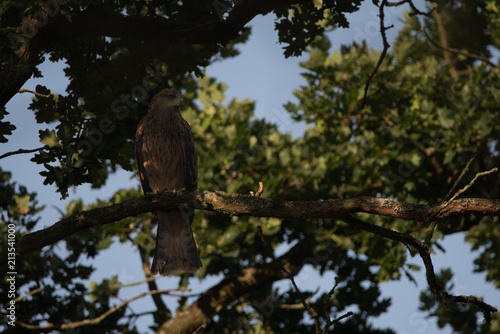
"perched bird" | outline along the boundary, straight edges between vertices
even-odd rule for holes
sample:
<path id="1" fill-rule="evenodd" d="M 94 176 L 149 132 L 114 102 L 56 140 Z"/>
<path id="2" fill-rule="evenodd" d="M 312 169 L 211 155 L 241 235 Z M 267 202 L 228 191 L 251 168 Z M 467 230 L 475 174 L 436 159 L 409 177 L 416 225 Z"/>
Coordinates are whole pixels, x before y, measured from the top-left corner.
<path id="1" fill-rule="evenodd" d="M 195 190 L 197 186 L 197 156 L 195 150 L 193 136 L 189 124 L 182 118 L 180 111 L 184 104 L 181 94 L 176 89 L 164 89 L 155 95 L 150 102 L 147 114 L 138 125 L 135 144 L 138 169 L 138 174 L 144 193 L 157 193 L 167 190 L 179 190 L 183 188 L 189 191 Z M 180 208 L 171 210 L 155 212 L 158 222 L 157 240 L 151 269 L 153 274 L 167 275 L 179 269 L 188 272 L 194 272 L 201 267 L 201 263 L 192 232 L 191 225 L 194 215 L 194 208 Z"/>

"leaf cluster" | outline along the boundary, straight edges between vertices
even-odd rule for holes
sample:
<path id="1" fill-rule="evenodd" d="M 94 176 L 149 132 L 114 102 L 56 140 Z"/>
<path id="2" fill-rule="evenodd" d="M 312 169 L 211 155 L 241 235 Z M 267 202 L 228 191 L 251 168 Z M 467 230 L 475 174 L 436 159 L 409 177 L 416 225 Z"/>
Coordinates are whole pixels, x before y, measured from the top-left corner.
<path id="1" fill-rule="evenodd" d="M 318 200 L 366 195 L 393 198 L 410 203 L 440 203 L 448 199 L 450 191 L 469 160 L 474 157 L 466 174 L 454 189 L 461 189 L 476 173 L 499 166 L 500 100 L 499 72 L 489 64 L 464 59 L 458 64 L 448 64 L 420 30 L 422 23 L 432 31 L 432 21 L 408 16 L 389 56 L 385 58 L 368 91 L 368 104 L 363 110 L 360 106 L 366 82 L 381 55 L 363 43 L 348 45 L 331 53 L 331 42 L 323 32 L 336 25 L 347 26 L 344 14 L 356 11 L 361 2 L 315 1 L 275 10 L 280 41 L 286 43 L 285 55 L 296 55 L 306 49 L 310 58 L 301 64 L 305 84 L 294 91 L 297 101 L 284 106 L 294 119 L 308 124 L 303 137 L 296 138 L 280 131 L 276 125 L 254 116 L 255 101 L 224 98 L 227 87 L 202 73 L 202 67 L 219 57 L 236 56 L 235 45 L 249 37 L 246 28 L 232 43 L 203 46 L 180 41 L 170 44 L 147 39 L 85 36 L 48 48 L 45 55 L 50 61 L 66 61 L 65 75 L 71 80 L 65 95 L 51 91 L 49 87 L 38 86 L 30 107 L 37 122 L 47 127 L 39 132 L 40 142 L 47 146 L 33 157 L 32 162 L 44 166 L 45 185 L 55 185 L 63 198 L 70 188 L 86 182 L 97 188 L 103 185 L 110 174 L 121 168 L 134 173 L 133 137 L 138 121 L 145 115 L 150 97 L 164 86 L 182 86 L 187 107 L 183 114 L 193 129 L 199 160 L 199 188 L 246 194 L 257 189 L 259 181 L 264 183 L 266 198 L 297 200 Z M 303 268 L 327 277 L 333 273 L 340 278 L 338 286 L 329 294 L 333 281 L 319 291 L 296 290 L 291 286 L 266 285 L 224 306 L 205 332 L 224 333 L 231 329 L 260 332 L 314 332 L 314 322 L 301 304 L 304 299 L 319 313 L 318 320 L 322 326 L 352 309 L 356 314 L 332 326 L 338 332 L 391 333 L 390 329 L 377 328 L 371 321 L 388 309 L 391 301 L 381 296 L 379 284 L 405 276 L 411 280 L 420 266 L 410 261 L 413 254 L 403 245 L 365 233 L 333 219 L 314 220 L 237 217 L 198 211 L 193 226 L 204 267 L 196 274 L 201 281 L 272 261 L 280 254 L 298 244 L 308 259 Z M 21 259 L 17 283 L 21 294 L 43 286 L 44 290 L 19 302 L 18 320 L 32 324 L 62 324 L 100 315 L 117 303 L 121 285 L 117 275 L 87 284 L 94 270 L 90 261 L 120 242 L 138 249 L 144 269 L 148 267 L 154 245 L 154 220 L 149 213 L 80 233 Z M 69 21 L 89 6 L 133 17 L 160 17 L 186 26 L 220 20 L 211 0 L 192 4 L 182 2 L 134 1 L 85 2 L 73 0 L 60 6 L 60 14 Z M 440 236 L 467 231 L 467 240 L 480 254 L 476 261 L 477 269 L 498 286 L 499 260 L 498 228 L 487 218 L 461 217 L 439 224 L 430 247 L 438 249 Z M 12 182 L 8 171 L 0 171 L 0 200 L 3 221 L 15 223 L 18 235 L 29 233 L 36 224 L 40 210 L 34 194 Z M 439 310 L 429 294 L 422 295 L 422 309 L 437 317 L 439 327 L 449 323 L 456 331 L 483 333 L 476 310 L 460 306 L 450 311 Z M 81 326 L 79 332 L 132 333 L 139 332 L 133 320 L 141 315 L 123 307 L 95 326 Z M 488 57 L 487 49 L 498 39 L 483 37 L 481 28 L 495 23 L 495 6 L 486 1 L 485 21 L 472 32 L 482 38 L 458 40 L 459 32 L 452 34 L 453 46 Z M 137 182 L 131 181 L 131 188 L 118 190 L 112 197 L 89 204 L 74 200 L 61 215 L 72 215 L 87 209 L 114 204 L 142 195 Z M 424 239 L 426 226 L 360 214 L 364 221 Z M 468 191 L 469 197 L 500 198 L 498 173 L 479 179 Z M 1 6 L 3 31 L 11 31 L 19 25 L 24 11 L 35 10 L 20 1 Z M 475 1 L 464 1 L 463 7 L 452 7 L 442 11 L 447 27 L 461 28 L 450 19 L 458 12 L 479 6 Z M 175 312 L 161 310 L 156 299 L 158 326 Z M 450 288 L 451 272 L 442 272 L 439 283 Z M 190 285 L 189 274 L 178 274 L 180 288 Z M 2 122 L 0 135 L 7 135 L 15 128 Z M 460 69 L 459 77 L 449 75 L 453 65 Z M 188 298 L 179 298 L 179 310 L 187 306 Z M 463 20 L 470 23 L 477 15 L 468 13 Z M 7 302 L 4 291 L 0 291 L 1 303 Z M 6 41 L 0 55 L 5 56 Z M 228 15 L 238 10 L 235 4 Z"/>

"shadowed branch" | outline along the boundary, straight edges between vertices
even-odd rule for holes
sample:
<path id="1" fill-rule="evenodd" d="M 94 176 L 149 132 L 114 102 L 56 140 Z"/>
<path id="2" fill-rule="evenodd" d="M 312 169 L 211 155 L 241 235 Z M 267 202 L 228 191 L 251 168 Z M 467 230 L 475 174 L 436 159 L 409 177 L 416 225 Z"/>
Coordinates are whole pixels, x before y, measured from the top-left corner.
<path id="1" fill-rule="evenodd" d="M 175 291 L 190 291 L 190 289 L 182 288 L 177 288 L 173 289 L 168 289 L 149 291 L 141 293 L 131 298 L 126 300 L 119 304 L 111 308 L 99 316 L 95 318 L 82 320 L 69 323 L 61 324 L 54 324 L 50 323 L 41 326 L 29 324 L 19 321 L 16 322 L 22 327 L 31 330 L 43 330 L 50 329 L 65 330 L 72 329 L 84 326 L 95 325 L 100 323 L 107 317 L 118 310 L 126 306 L 130 303 L 147 295 L 166 294 Z"/>
<path id="2" fill-rule="evenodd" d="M 266 263 L 258 266 L 246 268 L 227 276 L 218 284 L 206 291 L 190 306 L 181 312 L 174 318 L 164 323 L 156 333 L 158 334 L 179 333 L 192 333 L 208 325 L 211 321 L 214 315 L 218 313 L 222 305 L 228 305 L 232 301 L 253 291 L 257 288 L 289 277 L 287 272 L 297 274 L 301 269 L 303 265 L 307 263 L 307 258 L 312 255 L 306 249 L 311 249 L 305 242 L 301 242 L 292 247 L 288 252 L 269 263 Z"/>
<path id="3" fill-rule="evenodd" d="M 16 253 L 20 256 L 30 252 L 55 243 L 73 234 L 83 230 L 119 221 L 125 218 L 143 213 L 176 208 L 181 205 L 194 207 L 196 209 L 223 213 L 228 215 L 303 219 L 326 218 L 341 219 L 351 213 L 367 213 L 418 222 L 428 222 L 429 217 L 439 220 L 459 215 L 482 215 L 494 217 L 500 216 L 500 199 L 463 198 L 450 201 L 444 209 L 441 205 L 414 204 L 399 202 L 395 200 L 363 196 L 349 199 L 331 199 L 315 201 L 278 201 L 246 195 L 233 194 L 217 191 L 198 190 L 190 192 L 168 192 L 125 201 L 117 204 L 81 212 L 62 219 L 47 228 L 22 236 L 16 246 Z M 6 265 L 7 256 L 0 256 L 0 266 Z"/>
<path id="4" fill-rule="evenodd" d="M 198 44 L 205 45 L 209 44 L 226 43 L 238 37 L 243 28 L 256 16 L 266 14 L 281 7 L 306 2 L 302 0 L 278 0 L 274 1 L 260 0 L 252 0 L 242 1 L 229 12 L 226 19 L 222 20 L 213 12 L 213 18 L 209 17 L 201 23 L 195 22 L 180 22 L 176 20 L 169 20 L 163 17 L 135 16 L 128 16 L 91 6 L 77 13 L 70 19 L 59 12 L 59 7 L 65 2 L 61 0 L 53 0 L 40 7 L 38 12 L 31 16 L 26 17 L 16 33 L 9 37 L 17 42 L 18 46 L 15 56 L 0 69 L 0 77 L 7 79 L 0 81 L 0 106 L 5 105 L 19 90 L 32 74 L 39 60 L 39 54 L 49 46 L 65 44 L 68 40 L 72 40 L 85 36 L 102 36 L 122 38 L 147 39 L 153 39 L 165 44 L 171 44 L 183 41 L 189 44 Z"/>
<path id="5" fill-rule="evenodd" d="M 0 155 L 0 159 L 3 159 L 7 157 L 15 155 L 20 154 L 32 153 L 37 152 L 41 150 L 46 149 L 49 147 L 45 145 L 43 146 L 38 148 L 32 149 L 19 149 L 15 151 L 12 151 L 4 153 L 5 154 Z"/>

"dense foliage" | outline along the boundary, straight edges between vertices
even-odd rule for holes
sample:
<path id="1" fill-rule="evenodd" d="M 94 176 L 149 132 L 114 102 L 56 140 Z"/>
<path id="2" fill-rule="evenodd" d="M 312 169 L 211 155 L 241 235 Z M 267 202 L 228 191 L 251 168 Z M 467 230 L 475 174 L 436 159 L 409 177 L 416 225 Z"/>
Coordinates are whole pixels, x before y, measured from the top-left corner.
<path id="1" fill-rule="evenodd" d="M 405 24 L 369 86 L 366 107 L 360 108 L 367 82 L 381 55 L 363 43 L 353 43 L 331 51 L 329 28 L 349 25 L 343 13 L 354 12 L 361 1 L 336 2 L 324 1 L 302 2 L 289 7 L 269 8 L 257 1 L 263 12 L 274 11 L 278 38 L 285 44 L 285 56 L 308 52 L 308 60 L 301 64 L 306 84 L 293 91 L 298 100 L 285 106 L 295 120 L 308 123 L 304 135 L 298 139 L 279 131 L 276 125 L 254 117 L 254 100 L 225 100 L 226 85 L 202 74 L 204 65 L 237 55 L 235 44 L 245 42 L 251 30 L 243 27 L 224 41 L 199 42 L 204 38 L 193 26 L 239 20 L 238 6 L 247 6 L 247 0 L 231 5 L 221 1 L 173 2 L 159 1 L 70 1 L 58 2 L 57 10 L 40 29 L 42 44 L 52 24 L 86 23 L 84 14 L 110 13 L 128 18 L 162 19 L 180 29 L 193 29 L 193 35 L 167 43 L 141 37 L 140 33 L 130 35 L 70 32 L 58 36 L 41 50 L 32 71 L 45 59 L 66 61 L 65 75 L 71 80 L 65 95 L 51 93 L 50 87 L 38 86 L 30 107 L 37 122 L 48 127 L 38 135 L 45 148 L 35 153 L 31 161 L 44 167 L 45 185 L 65 196 L 70 188 L 87 182 L 98 189 L 118 167 L 134 173 L 133 137 L 137 124 L 146 111 L 150 96 L 167 84 L 182 87 L 187 106 L 184 115 L 193 129 L 199 157 L 199 188 L 246 194 L 264 181 L 266 198 L 315 201 L 330 198 L 349 198 L 362 195 L 393 198 L 410 203 L 439 203 L 450 198 L 449 193 L 470 159 L 475 157 L 454 191 L 463 187 L 478 173 L 500 166 L 500 74 L 492 54 L 498 54 L 500 35 L 497 4 L 493 1 L 463 0 L 452 4 L 439 0 L 437 10 L 427 16 L 405 16 Z M 301 290 L 300 295 L 319 313 L 323 326 L 327 321 L 324 309 L 333 319 L 352 309 L 355 313 L 332 326 L 337 333 L 392 333 L 391 328 L 374 328 L 372 319 L 387 311 L 391 301 L 380 293 L 379 284 L 406 276 L 419 269 L 405 245 L 357 230 L 342 222 L 328 219 L 307 220 L 228 216 L 198 210 L 193 226 L 204 266 L 196 275 L 202 280 L 220 274 L 224 275 L 274 260 L 276 248 L 286 249 L 298 243 L 304 254 L 325 254 L 312 263 L 319 273 L 334 272 L 339 281 L 332 294 Z M 96 269 L 83 259 L 95 257 L 119 243 L 138 249 L 148 277 L 155 222 L 151 214 L 143 214 L 95 229 L 86 230 L 18 259 L 17 289 L 22 294 L 44 286 L 43 290 L 17 303 L 17 321 L 33 325 L 62 324 L 97 317 L 116 305 L 121 286 L 119 274 L 95 283 L 87 280 Z M 287 291 L 265 284 L 219 309 L 218 315 L 206 329 L 205 333 L 257 332 L 314 333 L 314 326 L 305 309 L 278 306 L 302 303 L 292 285 Z M 432 248 L 444 236 L 465 231 L 469 247 L 480 251 L 474 268 L 500 289 L 500 244 L 498 218 L 463 216 L 439 223 L 431 242 Z M 16 223 L 17 238 L 38 228 L 42 209 L 37 202 L 37 194 L 23 187 L 21 180 L 12 180 L 9 171 L 0 170 L 1 235 L 7 235 L 8 223 Z M 460 333 L 500 333 L 498 312 L 490 327 L 482 323 L 482 314 L 473 306 L 453 304 L 446 310 L 437 305 L 434 296 L 424 289 L 420 306 L 442 326 L 450 325 Z M 22 20 L 41 9 L 27 1 L 13 1 L 0 4 L 2 39 L 0 56 L 4 64 L 16 58 L 11 35 L 23 24 Z M 98 323 L 65 330 L 76 333 L 136 333 L 142 331 L 126 319 L 135 317 L 128 308 L 120 308 Z M 364 221 L 424 239 L 428 230 L 425 225 L 371 215 L 359 215 Z M 142 196 L 139 187 L 117 190 L 113 197 L 89 205 L 77 200 L 65 208 L 64 216 Z M 500 198 L 499 173 L 480 177 L 467 192 L 467 197 Z M 165 310 L 163 302 L 153 301 L 158 308 L 150 328 L 154 329 L 175 316 L 175 310 Z M 4 121 L 0 126 L 0 140 L 7 141 L 14 125 Z M 442 286 L 449 286 L 453 278 L 452 269 L 438 273 Z M 14 328 L 3 324 L 6 333 L 32 332 L 19 324 Z M 0 302 L 6 306 L 9 300 L 2 284 Z M 187 275 L 179 273 L 179 287 L 188 285 Z M 187 298 L 179 298 L 179 310 L 188 306 Z M 1 248 L 6 248 L 7 238 L 0 239 Z M 447 50 L 437 47 L 446 39 Z"/>

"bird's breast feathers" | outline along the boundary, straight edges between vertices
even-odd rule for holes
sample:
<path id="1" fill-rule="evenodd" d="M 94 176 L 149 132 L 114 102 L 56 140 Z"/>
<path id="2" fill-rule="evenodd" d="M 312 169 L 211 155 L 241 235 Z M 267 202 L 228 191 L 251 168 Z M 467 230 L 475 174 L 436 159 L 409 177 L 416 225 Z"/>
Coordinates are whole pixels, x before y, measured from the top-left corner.
<path id="1" fill-rule="evenodd" d="M 159 117 L 147 117 L 152 115 L 147 115 L 140 124 L 138 130 L 138 137 L 140 141 L 140 147 L 138 147 L 138 151 L 142 158 L 142 166 L 139 166 L 140 172 L 144 173 L 147 177 L 148 185 L 152 192 L 160 192 L 166 189 L 174 190 L 172 189 L 191 188 L 192 181 L 189 168 L 196 168 L 196 157 L 193 140 L 190 128 L 188 124 L 180 115 L 162 113 Z"/>

